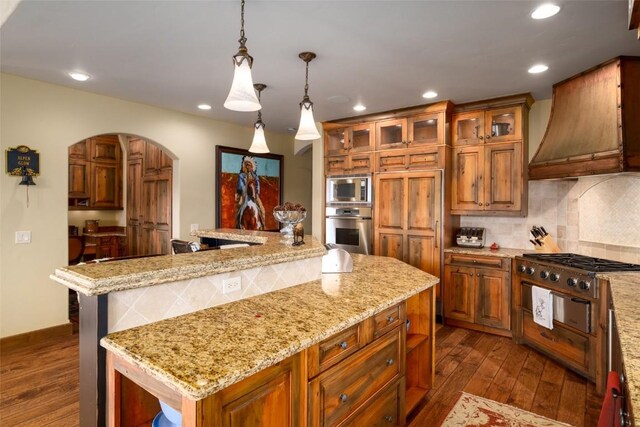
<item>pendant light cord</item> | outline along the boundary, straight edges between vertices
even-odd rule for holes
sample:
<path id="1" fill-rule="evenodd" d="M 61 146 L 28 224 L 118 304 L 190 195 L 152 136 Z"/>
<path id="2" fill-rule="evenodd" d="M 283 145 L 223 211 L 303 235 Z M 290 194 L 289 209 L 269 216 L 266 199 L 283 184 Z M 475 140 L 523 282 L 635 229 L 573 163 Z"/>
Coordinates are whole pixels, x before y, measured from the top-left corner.
<path id="1" fill-rule="evenodd" d="M 247 39 L 246 40 L 244 29 L 244 12 L 245 0 L 241 0 L 241 27 L 240 34 L 241 38 L 239 40 L 241 47 L 244 47 Z"/>

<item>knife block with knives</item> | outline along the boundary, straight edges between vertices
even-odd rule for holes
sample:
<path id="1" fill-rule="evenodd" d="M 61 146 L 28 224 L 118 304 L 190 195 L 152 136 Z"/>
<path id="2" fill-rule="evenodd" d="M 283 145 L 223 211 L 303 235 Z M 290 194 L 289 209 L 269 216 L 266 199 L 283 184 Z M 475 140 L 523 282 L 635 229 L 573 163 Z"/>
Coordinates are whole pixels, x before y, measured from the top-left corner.
<path id="1" fill-rule="evenodd" d="M 538 227 L 537 226 L 533 226 L 530 231 L 534 238 L 529 240 L 534 246 L 535 252 L 552 253 L 559 253 L 562 252 L 554 240 L 547 232 L 542 226 Z"/>

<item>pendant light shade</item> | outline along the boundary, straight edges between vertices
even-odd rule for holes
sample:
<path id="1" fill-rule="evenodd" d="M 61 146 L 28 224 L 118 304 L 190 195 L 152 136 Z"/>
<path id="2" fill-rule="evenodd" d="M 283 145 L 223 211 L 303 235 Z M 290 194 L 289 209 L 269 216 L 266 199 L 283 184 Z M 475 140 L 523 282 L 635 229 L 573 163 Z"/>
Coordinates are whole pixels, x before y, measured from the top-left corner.
<path id="1" fill-rule="evenodd" d="M 267 145 L 264 131 L 265 125 L 262 121 L 261 114 L 261 110 L 258 113 L 258 118 L 254 125 L 255 130 L 253 140 L 251 146 L 248 151 L 254 153 L 269 153 L 270 151 Z M 264 84 L 258 83 L 253 86 L 258 92 L 258 100 L 260 100 L 262 90 L 264 90 L 267 86 Z"/>
<path id="2" fill-rule="evenodd" d="M 250 149 L 249 147 L 249 152 L 256 153 L 269 153 L 270 151 L 267 145 L 264 132 L 264 126 L 259 127 L 256 123 L 255 131 L 252 143 Z"/>
<path id="3" fill-rule="evenodd" d="M 303 102 L 301 104 L 301 113 L 300 122 L 297 133 L 294 139 L 303 140 L 312 140 L 319 139 L 320 135 L 316 127 L 313 115 L 313 104 L 310 102 L 307 103 Z"/>
<path id="4" fill-rule="evenodd" d="M 306 64 L 305 94 L 301 103 L 300 104 L 301 115 L 297 133 L 294 139 L 303 140 L 312 140 L 319 139 L 320 135 L 317 129 L 313 115 L 313 104 L 308 95 L 308 68 L 309 62 L 315 58 L 316 54 L 312 52 L 303 52 L 298 55 Z"/>
<path id="5" fill-rule="evenodd" d="M 245 44 L 247 39 L 244 34 L 244 7 L 245 1 L 241 0 L 241 28 L 239 41 L 240 45 L 238 52 L 233 56 L 234 70 L 234 75 L 231 88 L 227 98 L 223 106 L 229 110 L 245 112 L 252 111 L 258 111 L 261 107 L 259 101 L 254 92 L 251 70 L 253 59 L 249 54 Z"/>

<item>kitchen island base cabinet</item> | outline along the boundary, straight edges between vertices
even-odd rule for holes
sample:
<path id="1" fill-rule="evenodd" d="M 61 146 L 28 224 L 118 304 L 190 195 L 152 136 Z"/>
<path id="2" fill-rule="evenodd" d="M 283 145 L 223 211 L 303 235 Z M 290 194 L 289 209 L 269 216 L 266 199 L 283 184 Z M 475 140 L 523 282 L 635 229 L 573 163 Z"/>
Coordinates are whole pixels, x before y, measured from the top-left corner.
<path id="1" fill-rule="evenodd" d="M 138 368 L 109 353 L 107 362 L 109 395 L 109 427 L 131 427 L 150 424 L 160 409 L 158 399 L 181 412 L 183 419 L 182 426 L 207 427 L 213 426 L 236 427 L 257 426 L 290 427 L 303 426 L 306 413 L 306 393 L 307 389 L 305 352 L 301 352 L 270 367 L 265 369 L 202 400 L 196 401 L 183 397 L 160 382 L 151 378 Z"/>
<path id="2" fill-rule="evenodd" d="M 191 427 L 282 426 L 403 426 L 419 412 L 434 381 L 435 324 L 434 320 L 435 304 L 433 288 L 429 288 L 323 340 L 272 366 L 199 400 L 193 400 L 182 395 L 148 373 L 111 351 L 107 351 L 107 370 L 109 427 L 123 427 L 149 425 L 158 412 L 160 400 L 182 412 L 182 425 Z"/>

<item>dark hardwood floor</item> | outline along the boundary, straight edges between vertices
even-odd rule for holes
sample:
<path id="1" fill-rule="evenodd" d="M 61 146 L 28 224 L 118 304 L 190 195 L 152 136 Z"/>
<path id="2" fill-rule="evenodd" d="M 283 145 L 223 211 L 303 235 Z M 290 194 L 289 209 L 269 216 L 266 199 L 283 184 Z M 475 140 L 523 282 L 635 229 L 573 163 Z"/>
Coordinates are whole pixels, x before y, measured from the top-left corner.
<path id="1" fill-rule="evenodd" d="M 48 426 L 73 427 L 79 425 L 79 368 L 78 335 L 75 334 L 16 349 L 4 350 L 0 353 L 0 427 L 24 426 Z"/>
<path id="2" fill-rule="evenodd" d="M 436 359 L 435 386 L 427 396 L 428 402 L 409 427 L 433 426 L 447 414 L 461 391 L 504 403 L 576 426 L 597 426 L 602 398 L 597 395 L 593 384 L 528 347 L 514 344 L 511 339 L 463 329 L 438 325 L 436 337 Z"/>
<path id="3" fill-rule="evenodd" d="M 594 385 L 527 347 L 516 345 L 509 339 L 467 330 L 439 325 L 436 338 L 436 386 L 429 394 L 427 404 L 410 426 L 432 426 L 448 412 L 461 390 L 514 406 L 577 426 L 596 426 L 602 398 L 596 396 Z M 3 351 L 0 355 L 0 426 L 77 426 L 79 409 L 78 362 L 78 334 L 13 350 Z"/>

